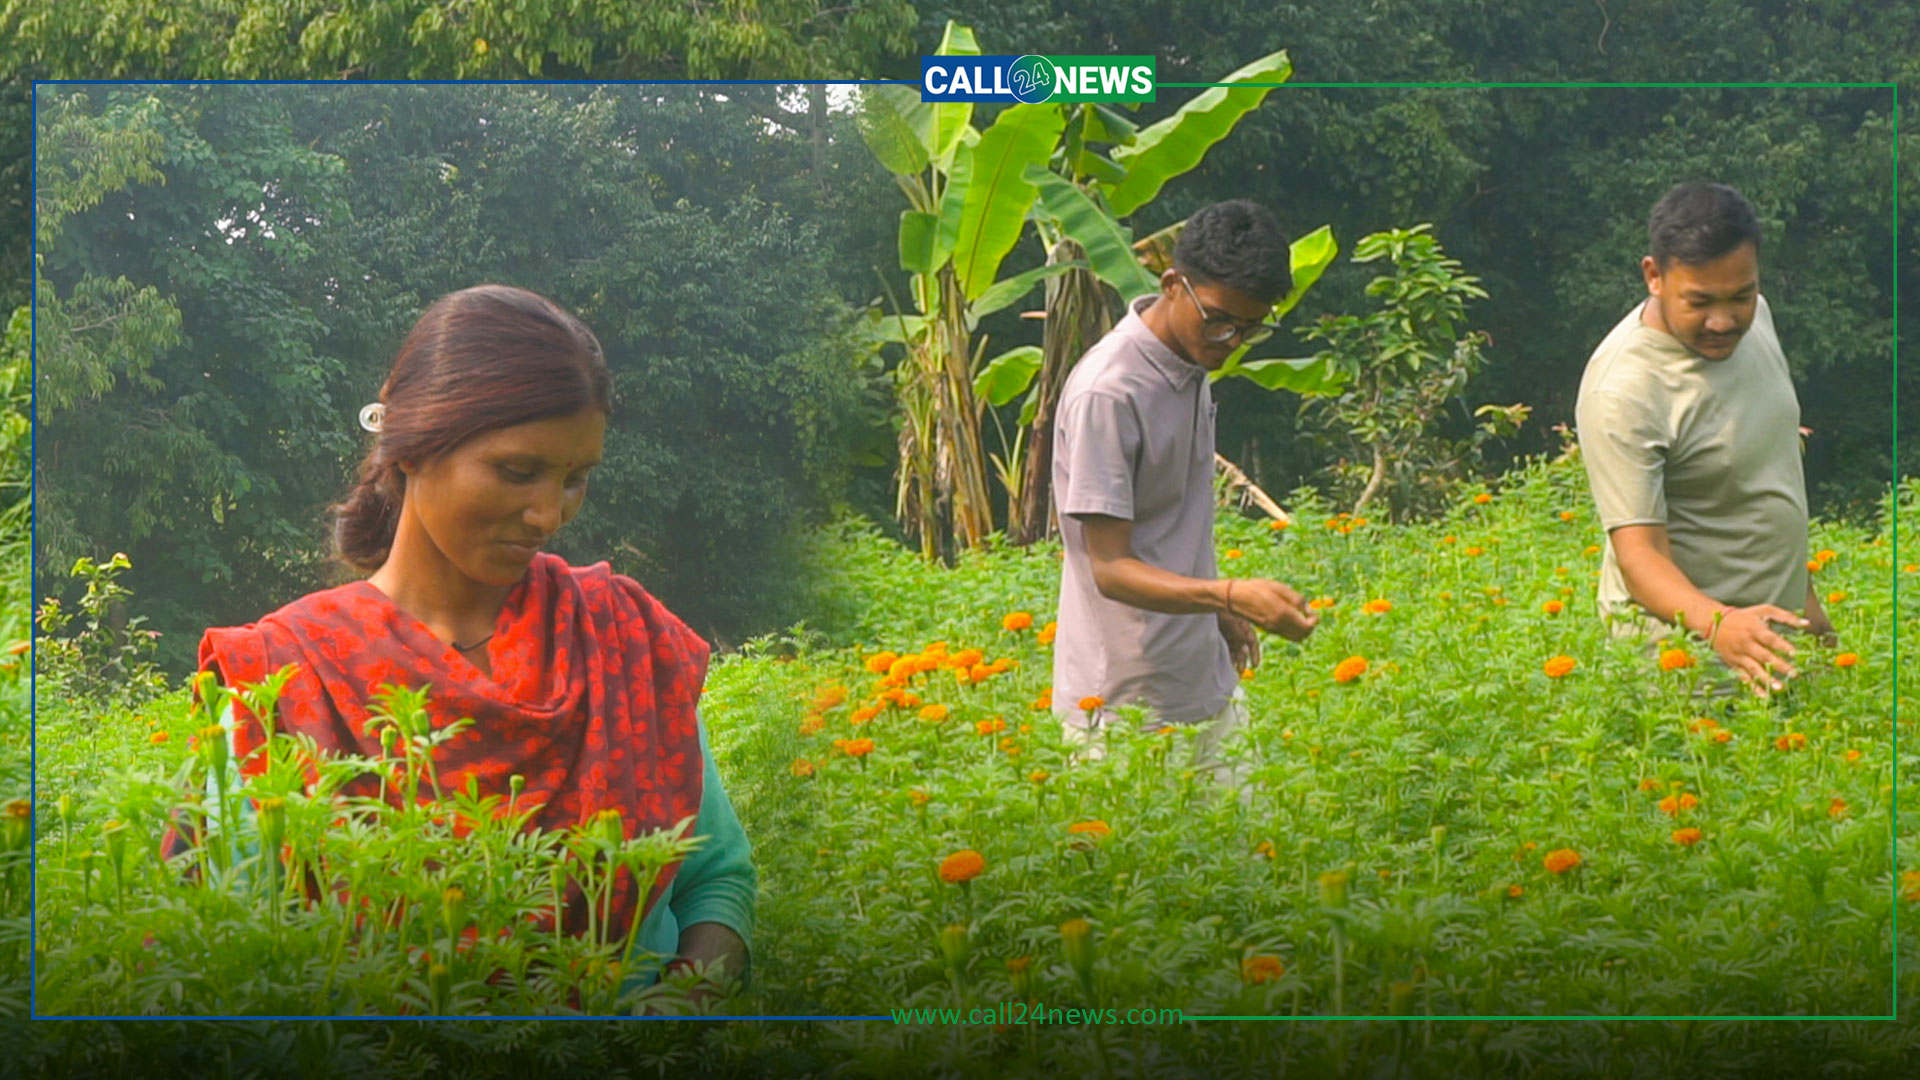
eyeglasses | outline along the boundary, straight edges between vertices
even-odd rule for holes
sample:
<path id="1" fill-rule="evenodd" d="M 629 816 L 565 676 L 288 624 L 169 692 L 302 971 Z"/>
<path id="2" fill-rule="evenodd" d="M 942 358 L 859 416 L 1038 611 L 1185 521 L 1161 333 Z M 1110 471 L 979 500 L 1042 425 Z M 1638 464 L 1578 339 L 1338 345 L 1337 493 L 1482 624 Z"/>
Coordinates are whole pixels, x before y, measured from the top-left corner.
<path id="1" fill-rule="evenodd" d="M 1245 323 L 1227 316 L 1211 313 L 1198 297 L 1187 278 L 1183 274 L 1181 281 L 1192 302 L 1203 317 L 1201 335 L 1204 340 L 1212 344 L 1223 344 L 1238 338 L 1242 346 L 1253 346 L 1268 340 L 1279 329 L 1276 325 L 1262 322 Z"/>

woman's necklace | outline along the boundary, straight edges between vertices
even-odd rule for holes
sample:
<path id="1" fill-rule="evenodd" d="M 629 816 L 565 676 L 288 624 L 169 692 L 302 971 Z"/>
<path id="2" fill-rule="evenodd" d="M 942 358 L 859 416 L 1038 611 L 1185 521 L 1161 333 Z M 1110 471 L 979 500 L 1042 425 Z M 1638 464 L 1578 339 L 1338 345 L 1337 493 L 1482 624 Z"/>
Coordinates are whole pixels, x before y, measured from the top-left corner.
<path id="1" fill-rule="evenodd" d="M 457 652 L 470 652 L 480 648 L 488 643 L 495 634 L 490 633 L 485 637 L 471 644 L 466 645 L 462 645 L 456 641 L 452 643 Z"/>

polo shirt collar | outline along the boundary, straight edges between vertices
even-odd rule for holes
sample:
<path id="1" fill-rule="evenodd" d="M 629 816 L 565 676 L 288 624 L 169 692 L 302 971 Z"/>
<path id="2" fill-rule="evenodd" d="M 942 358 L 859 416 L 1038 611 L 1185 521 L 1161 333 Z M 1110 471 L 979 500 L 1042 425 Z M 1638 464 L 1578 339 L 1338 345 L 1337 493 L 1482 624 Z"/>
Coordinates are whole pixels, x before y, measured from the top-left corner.
<path id="1" fill-rule="evenodd" d="M 1184 390 L 1205 377 L 1206 369 L 1181 358 L 1146 325 L 1140 314 L 1160 297 L 1155 294 L 1138 298 L 1132 303 L 1119 328 L 1140 353 L 1167 381 L 1175 389 Z"/>

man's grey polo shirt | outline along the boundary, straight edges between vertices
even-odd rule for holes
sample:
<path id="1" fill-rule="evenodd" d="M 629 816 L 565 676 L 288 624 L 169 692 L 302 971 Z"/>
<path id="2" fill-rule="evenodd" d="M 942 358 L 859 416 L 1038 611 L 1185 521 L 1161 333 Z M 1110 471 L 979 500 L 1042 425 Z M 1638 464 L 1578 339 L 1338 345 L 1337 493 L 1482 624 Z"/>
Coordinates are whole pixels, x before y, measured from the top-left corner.
<path id="1" fill-rule="evenodd" d="M 1056 414 L 1052 485 L 1065 550 L 1054 652 L 1053 701 L 1068 722 L 1085 722 L 1076 704 L 1085 697 L 1099 696 L 1110 706 L 1144 703 L 1165 721 L 1192 724 L 1223 709 L 1238 681 L 1215 614 L 1170 615 L 1143 610 L 1101 596 L 1093 580 L 1080 514 L 1102 514 L 1131 521 L 1133 554 L 1148 564 L 1189 577 L 1212 579 L 1217 576 L 1213 541 L 1215 408 L 1204 369 L 1180 358 L 1146 326 L 1139 314 L 1158 298 L 1138 299 L 1124 319 L 1088 351 L 1068 376 Z"/>

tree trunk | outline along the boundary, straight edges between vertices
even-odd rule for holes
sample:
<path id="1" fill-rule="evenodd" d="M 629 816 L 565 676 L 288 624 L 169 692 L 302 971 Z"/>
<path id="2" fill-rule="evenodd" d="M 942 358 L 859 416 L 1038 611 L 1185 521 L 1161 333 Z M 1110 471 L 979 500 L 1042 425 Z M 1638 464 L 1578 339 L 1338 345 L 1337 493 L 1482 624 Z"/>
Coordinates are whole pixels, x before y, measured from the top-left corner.
<path id="1" fill-rule="evenodd" d="M 1088 270 L 1073 270 L 1045 282 L 1046 309 L 1042 367 L 1036 378 L 1036 411 L 1028 433 L 1021 498 L 1009 517 L 1008 532 L 1013 543 L 1026 546 L 1052 534 L 1054 527 L 1051 493 L 1051 469 L 1055 411 L 1067 374 L 1082 355 L 1114 326 L 1113 307 L 1118 295 Z M 1071 240 L 1062 239 L 1049 253 L 1049 264 L 1085 258 L 1085 252 Z"/>

